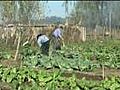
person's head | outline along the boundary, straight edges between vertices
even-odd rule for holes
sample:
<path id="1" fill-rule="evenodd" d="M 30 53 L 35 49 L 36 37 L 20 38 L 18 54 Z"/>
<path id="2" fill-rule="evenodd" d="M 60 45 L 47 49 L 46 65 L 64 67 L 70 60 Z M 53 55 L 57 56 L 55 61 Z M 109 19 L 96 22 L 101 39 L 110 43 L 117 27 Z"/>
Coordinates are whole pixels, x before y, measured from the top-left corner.
<path id="1" fill-rule="evenodd" d="M 37 41 L 39 37 L 43 35 L 43 33 L 42 35 L 41 33 L 37 35 Z"/>
<path id="2" fill-rule="evenodd" d="M 54 27 L 54 24 L 52 24 L 51 27 Z"/>
<path id="3" fill-rule="evenodd" d="M 55 25 L 55 29 L 59 27 L 59 25 Z"/>
<path id="4" fill-rule="evenodd" d="M 60 26 L 61 29 L 63 29 L 63 26 Z"/>
<path id="5" fill-rule="evenodd" d="M 52 32 L 58 28 L 60 27 L 57 25 L 55 25 L 53 31 Z"/>

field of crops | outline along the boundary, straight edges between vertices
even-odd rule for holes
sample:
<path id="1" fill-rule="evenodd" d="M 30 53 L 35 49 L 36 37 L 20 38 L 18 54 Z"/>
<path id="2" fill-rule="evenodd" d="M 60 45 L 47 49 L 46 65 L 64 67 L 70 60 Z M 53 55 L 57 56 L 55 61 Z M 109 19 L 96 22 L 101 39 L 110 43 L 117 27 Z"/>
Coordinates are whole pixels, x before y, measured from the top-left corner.
<path id="1" fill-rule="evenodd" d="M 102 65 L 105 65 L 106 67 L 118 69 L 120 68 L 120 46 L 119 48 L 120 42 L 118 41 L 101 41 L 95 42 L 93 40 L 91 44 L 91 42 L 87 42 L 80 44 L 76 44 L 68 45 L 64 48 L 61 50 L 56 52 L 52 57 L 48 57 L 40 54 L 39 49 L 33 48 L 29 46 L 23 47 L 21 50 L 21 58 L 23 61 L 24 65 L 30 66 L 36 66 L 48 68 L 58 68 L 62 70 L 67 69 L 71 70 L 88 71 L 92 71 L 97 68 L 101 68 Z"/>
<path id="2" fill-rule="evenodd" d="M 12 65 L 12 67 L 4 65 L 3 62 L 11 60 L 13 57 L 12 50 L 6 49 L 2 47 L 0 47 L 1 51 L 0 52 L 0 60 L 1 64 L 0 69 L 0 79 L 2 84 L 0 85 L 5 84 L 5 87 L 4 86 L 1 88 L 11 88 L 11 90 L 17 89 L 18 90 L 120 90 L 120 78 L 116 76 L 112 76 L 112 75 L 107 77 L 103 80 L 99 81 L 100 80 L 87 80 L 84 76 L 83 79 L 77 77 L 75 73 L 73 73 L 74 71 L 79 72 L 91 72 L 95 73 L 99 70 L 103 71 L 102 70 L 102 66 L 103 67 L 108 69 L 119 70 L 120 66 L 120 41 L 118 40 L 106 40 L 104 41 L 88 41 L 83 43 L 77 44 L 65 45 L 67 46 L 61 49 L 63 50 L 58 51 L 53 55 L 50 57 L 41 54 L 39 48 L 37 47 L 33 47 L 29 44 L 25 46 L 20 48 L 19 57 L 21 62 L 19 63 L 15 63 L 18 65 Z M 68 72 L 66 71 L 72 72 L 72 76 L 62 74 Z M 113 73 L 108 71 L 105 73 Z"/>

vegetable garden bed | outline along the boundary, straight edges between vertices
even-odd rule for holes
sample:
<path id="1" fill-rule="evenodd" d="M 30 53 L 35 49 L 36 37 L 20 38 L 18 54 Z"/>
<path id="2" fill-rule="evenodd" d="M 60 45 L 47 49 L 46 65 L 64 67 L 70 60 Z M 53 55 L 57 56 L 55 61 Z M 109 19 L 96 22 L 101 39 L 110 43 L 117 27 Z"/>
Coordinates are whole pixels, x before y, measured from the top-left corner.
<path id="1" fill-rule="evenodd" d="M 107 90 L 119 90 L 120 88 L 120 78 L 118 77 L 113 77 L 105 78 L 105 80 L 98 81 L 92 80 L 86 80 L 85 78 L 79 79 L 77 79 L 75 75 L 73 75 L 70 77 L 63 77 L 61 72 L 60 71 L 48 72 L 45 70 L 37 70 L 36 72 L 35 68 L 30 67 L 12 68 L 5 68 L 1 66 L 0 67 L 0 79 L 6 86 L 3 86 L 7 88 L 8 85 L 9 90 L 47 90 L 45 89 L 50 90 Z M 0 87 L 0 88 L 4 88 L 3 87 Z"/>
<path id="2" fill-rule="evenodd" d="M 34 47 L 28 45 L 20 48 L 20 56 L 19 60 L 13 61 L 13 54 L 5 49 L 1 49 L 0 54 L 0 62 L 4 65 L 0 67 L 0 78 L 1 82 L 10 84 L 11 88 L 13 88 L 12 90 L 16 89 L 23 90 L 74 90 L 120 90 L 120 77 L 119 79 L 120 72 L 119 67 L 120 69 L 120 41 L 107 41 L 99 42 L 101 41 L 94 42 L 94 40 L 91 44 L 91 42 L 86 42 L 82 44 L 76 44 L 68 45 L 64 48 L 62 50 L 58 51 L 54 55 L 50 57 L 42 55 L 39 50 L 38 48 Z M 104 65 L 105 69 L 105 78 L 103 81 L 102 75 L 103 71 L 102 68 Z M 7 62 L 7 64 L 3 63 L 1 62 Z M 8 65 L 8 61 L 9 63 L 11 65 Z M 41 73 L 37 74 L 39 73 L 37 72 L 43 72 Z M 3 66 L 7 66 L 6 68 L 4 67 Z M 56 76 L 57 74 L 57 77 L 53 77 Z"/>

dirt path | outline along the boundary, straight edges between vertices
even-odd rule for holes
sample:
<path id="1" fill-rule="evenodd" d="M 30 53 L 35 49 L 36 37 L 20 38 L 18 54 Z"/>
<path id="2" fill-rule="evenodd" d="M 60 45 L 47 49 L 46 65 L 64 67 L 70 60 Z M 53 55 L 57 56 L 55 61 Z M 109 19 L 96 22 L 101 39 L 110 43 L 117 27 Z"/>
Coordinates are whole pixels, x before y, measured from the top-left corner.
<path id="1" fill-rule="evenodd" d="M 72 77 L 70 76 L 75 75 L 78 79 L 82 79 L 84 77 L 88 80 L 103 80 L 102 71 L 102 69 L 96 69 L 95 71 L 89 72 L 75 71 L 70 71 L 66 70 L 62 71 L 62 76 L 68 77 Z M 103 73 L 105 73 L 105 77 L 113 76 L 120 77 L 120 70 L 118 69 L 113 69 L 105 68 L 105 72 Z M 54 72 L 55 70 L 56 69 L 52 70 L 54 69 L 49 69 L 46 71 L 50 72 Z"/>
<path id="2" fill-rule="evenodd" d="M 120 76 L 120 69 L 115 69 L 105 68 L 105 76 L 109 76 L 113 75 L 116 76 Z M 98 69 L 93 72 L 96 74 L 102 74 L 102 69 Z"/>
<path id="3" fill-rule="evenodd" d="M 73 74 L 77 75 L 75 76 L 80 79 L 84 77 L 89 80 L 103 80 L 102 73 L 102 69 L 96 69 L 95 71 L 91 72 L 87 72 L 75 71 L 71 72 L 69 71 L 65 71 L 64 75 L 68 77 L 72 76 Z M 105 77 L 113 76 L 120 77 L 120 69 L 113 69 L 105 68 L 105 72 L 103 73 L 105 73 Z"/>

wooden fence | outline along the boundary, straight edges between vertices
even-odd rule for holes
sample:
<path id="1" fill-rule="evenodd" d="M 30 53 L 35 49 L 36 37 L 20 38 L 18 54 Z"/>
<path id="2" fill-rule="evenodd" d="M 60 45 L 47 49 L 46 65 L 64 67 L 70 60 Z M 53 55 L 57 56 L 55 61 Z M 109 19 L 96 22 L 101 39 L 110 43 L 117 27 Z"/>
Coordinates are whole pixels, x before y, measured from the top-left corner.
<path id="1" fill-rule="evenodd" d="M 10 43 L 16 45 L 17 43 L 18 37 L 20 32 L 21 34 L 21 43 L 24 43 L 25 41 L 29 41 L 29 42 L 34 44 L 36 42 L 36 38 L 37 34 L 42 33 L 47 35 L 48 37 L 49 35 L 54 28 L 54 25 L 8 25 L 6 26 L 1 26 L 0 29 L 0 38 L 1 40 L 5 40 L 6 44 Z M 109 30 L 107 28 L 101 27 L 99 26 L 94 29 L 87 28 L 74 25 L 69 25 L 67 26 L 63 25 L 64 29 L 64 36 L 65 42 L 69 43 L 74 42 L 74 43 L 78 43 L 82 41 L 84 42 L 85 41 L 91 39 L 89 40 L 106 39 L 104 38 L 109 37 L 115 39 L 120 39 L 120 33 L 119 28 L 113 28 L 110 33 Z"/>

